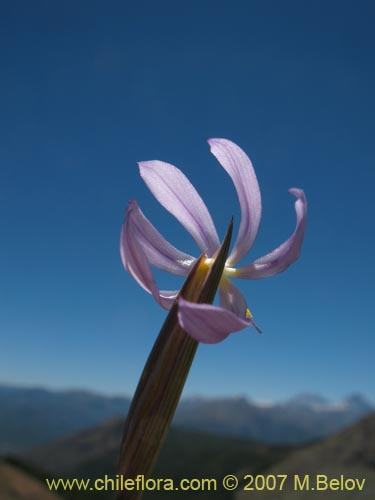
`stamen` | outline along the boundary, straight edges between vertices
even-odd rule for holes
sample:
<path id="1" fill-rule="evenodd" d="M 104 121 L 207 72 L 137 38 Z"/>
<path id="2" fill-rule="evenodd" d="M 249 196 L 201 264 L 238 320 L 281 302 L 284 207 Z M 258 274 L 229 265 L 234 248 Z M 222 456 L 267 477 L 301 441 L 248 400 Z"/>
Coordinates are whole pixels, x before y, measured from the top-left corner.
<path id="1" fill-rule="evenodd" d="M 262 331 L 256 324 L 252 319 L 251 322 L 252 326 L 256 329 L 258 333 L 262 334 Z"/>
<path id="2" fill-rule="evenodd" d="M 253 316 L 249 309 L 247 309 L 246 312 L 246 319 L 250 321 L 251 325 L 259 332 L 257 333 L 262 333 L 262 331 L 256 324 L 253 320 L 252 321 Z"/>

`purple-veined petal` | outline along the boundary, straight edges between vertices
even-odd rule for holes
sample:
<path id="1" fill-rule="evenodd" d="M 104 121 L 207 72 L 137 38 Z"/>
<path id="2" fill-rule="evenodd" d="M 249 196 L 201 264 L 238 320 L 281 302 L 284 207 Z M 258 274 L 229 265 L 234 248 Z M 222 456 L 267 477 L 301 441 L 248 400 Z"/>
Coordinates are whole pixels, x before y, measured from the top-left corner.
<path id="1" fill-rule="evenodd" d="M 125 268 L 145 291 L 151 294 L 154 298 L 163 308 L 168 309 L 171 307 L 177 295 L 178 291 L 165 291 L 159 292 L 157 285 L 150 267 L 149 261 L 144 251 L 143 245 L 134 229 L 132 225 L 132 217 L 126 217 L 121 233 L 120 253 Z"/>
<path id="2" fill-rule="evenodd" d="M 212 256 L 219 246 L 219 239 L 213 222 L 210 214 L 204 202 L 185 175 L 176 167 L 167 163 L 155 160 L 155 161 L 140 162 L 139 165 L 141 177 L 159 202 L 166 209 L 179 220 L 179 221 L 192 236 L 201 250 L 207 252 L 208 256 Z"/>
<path id="3" fill-rule="evenodd" d="M 238 235 L 233 249 L 228 259 L 229 265 L 233 265 L 240 261 L 248 252 L 252 245 L 256 237 L 261 217 L 261 197 L 258 182 L 251 161 L 241 148 L 229 140 L 223 139 L 209 139 L 208 141 L 212 153 L 231 177 L 238 195 L 241 211 L 241 220 Z"/>
<path id="4" fill-rule="evenodd" d="M 247 305 L 246 301 L 241 292 L 229 279 L 223 277 L 220 284 L 220 306 L 230 311 L 240 318 L 246 318 Z"/>
<path id="5" fill-rule="evenodd" d="M 291 236 L 287 240 L 274 250 L 266 255 L 245 266 L 236 269 L 234 276 L 240 278 L 256 279 L 268 277 L 282 272 L 298 259 L 300 252 L 304 236 L 306 223 L 307 201 L 303 190 L 295 188 L 291 188 L 288 192 L 297 197 L 295 204 L 295 208 L 297 221 L 295 230 Z"/>
<path id="6" fill-rule="evenodd" d="M 193 257 L 179 250 L 172 245 L 162 236 L 145 216 L 135 200 L 131 200 L 128 205 L 126 216 L 129 221 L 129 228 L 133 237 L 136 237 L 141 245 L 149 264 L 167 272 L 179 275 L 186 276 L 196 259 Z M 126 244 L 126 241 L 121 240 L 121 245 Z M 125 237 L 125 232 L 123 232 L 121 237 Z"/>
<path id="7" fill-rule="evenodd" d="M 240 318 L 226 309 L 208 304 L 198 304 L 187 301 L 180 297 L 178 300 L 178 315 L 179 321 L 182 327 L 191 337 L 200 342 L 211 344 L 217 343 L 225 339 L 229 334 L 244 329 L 252 323 Z"/>

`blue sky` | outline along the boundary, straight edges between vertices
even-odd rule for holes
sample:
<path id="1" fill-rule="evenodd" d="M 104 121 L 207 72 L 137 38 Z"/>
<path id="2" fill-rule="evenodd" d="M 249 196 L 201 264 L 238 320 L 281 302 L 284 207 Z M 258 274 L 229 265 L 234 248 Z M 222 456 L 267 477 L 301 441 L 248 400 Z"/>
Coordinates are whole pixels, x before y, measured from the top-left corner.
<path id="1" fill-rule="evenodd" d="M 374 146 L 375 86 L 373 17 L 374 2 L 335 1 L 327 2 L 272 1 L 194 2 L 90 2 L 11 2 L 3 6 L 0 27 L 1 54 L 0 229 L 0 381 L 61 387 L 83 387 L 105 392 L 131 394 L 166 313 L 123 270 L 119 255 L 119 235 L 128 199 L 136 198 L 147 216 L 169 240 L 183 250 L 199 255 L 192 239 L 155 200 L 139 177 L 136 161 L 158 159 L 178 165 L 197 188 L 209 208 L 222 237 L 232 213 L 238 226 L 240 211 L 232 183 L 211 154 L 205 140 L 210 137 L 226 137 L 238 143 L 251 157 L 259 180 L 263 203 L 262 225 L 248 261 L 272 249 L 292 233 L 295 221 L 292 198 L 287 191 L 289 187 L 303 187 L 309 200 L 308 226 L 301 259 L 282 276 L 239 284 L 264 335 L 244 330 L 216 346 L 200 346 L 184 394 L 244 394 L 258 400 L 282 399 L 302 391 L 317 392 L 335 399 L 357 390 L 374 401 L 373 380 L 374 331 L 372 314 L 374 305 Z M 157 273 L 162 289 L 182 281 Z"/>

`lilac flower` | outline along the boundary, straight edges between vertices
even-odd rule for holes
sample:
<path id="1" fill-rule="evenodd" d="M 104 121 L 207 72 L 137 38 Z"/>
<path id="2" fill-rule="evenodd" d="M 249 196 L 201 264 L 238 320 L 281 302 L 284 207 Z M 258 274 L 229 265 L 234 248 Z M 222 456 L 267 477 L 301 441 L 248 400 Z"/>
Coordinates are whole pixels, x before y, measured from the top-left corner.
<path id="1" fill-rule="evenodd" d="M 232 282 L 230 278 L 255 279 L 268 277 L 282 272 L 298 259 L 305 231 L 307 203 L 304 193 L 301 189 L 293 188 L 288 191 L 295 196 L 296 226 L 291 236 L 273 251 L 244 266 L 235 267 L 246 255 L 252 246 L 258 231 L 261 215 L 261 196 L 256 176 L 250 160 L 240 147 L 226 139 L 210 139 L 208 142 L 213 154 L 232 179 L 238 195 L 241 211 L 241 221 L 235 245 L 226 262 L 219 289 L 220 297 L 220 307 L 207 304 L 196 304 L 179 297 L 179 321 L 184 330 L 197 341 L 208 343 L 220 342 L 233 332 L 238 331 L 252 324 L 256 326 L 242 294 Z M 172 246 L 157 230 L 143 214 L 136 201 L 132 199 L 129 203 L 121 235 L 121 255 L 125 268 L 146 291 L 152 294 L 154 298 L 162 307 L 169 309 L 178 295 L 178 291 L 159 291 L 150 266 L 178 275 L 187 276 L 196 259 Z M 141 177 L 159 202 L 165 208 L 179 221 L 192 236 L 200 249 L 207 254 L 206 262 L 209 266 L 220 244 L 212 218 L 205 204 L 186 176 L 175 166 L 159 161 L 139 162 Z"/>

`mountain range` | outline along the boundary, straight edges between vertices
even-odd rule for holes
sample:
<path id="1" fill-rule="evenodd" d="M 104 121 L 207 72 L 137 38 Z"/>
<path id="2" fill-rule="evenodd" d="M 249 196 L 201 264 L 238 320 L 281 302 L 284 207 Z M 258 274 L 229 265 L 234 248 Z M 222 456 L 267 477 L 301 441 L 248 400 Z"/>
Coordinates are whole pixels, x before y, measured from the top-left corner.
<path id="1" fill-rule="evenodd" d="M 95 425 L 115 415 L 125 415 L 129 408 L 130 398 L 104 396 L 86 391 L 69 390 L 59 391 L 54 391 L 41 388 L 30 388 L 5 385 L 0 385 L 0 453 L 29 448 L 47 442 L 60 436 L 78 431 Z"/>
<path id="2" fill-rule="evenodd" d="M 252 438 L 267 443 L 300 443 L 315 440 L 329 435 L 353 423 L 374 410 L 373 406 L 360 395 L 352 395 L 337 403 L 333 403 L 320 396 L 311 394 L 301 394 L 287 401 L 270 404 L 261 404 L 252 402 L 245 398 L 217 399 L 210 399 L 196 398 L 181 401 L 175 419 L 175 423 L 183 426 L 220 433 Z"/>
<path id="3" fill-rule="evenodd" d="M 324 498 L 333 498 L 343 500 L 354 500 L 364 498 L 375 498 L 375 412 L 355 424 L 328 438 L 312 444 L 300 446 L 271 446 L 244 439 L 171 427 L 153 475 L 154 478 L 172 478 L 176 485 L 183 478 L 216 478 L 218 487 L 215 491 L 173 492 L 173 498 L 188 500 L 248 500 L 312 500 Z M 119 445 L 123 424 L 122 419 L 113 419 L 95 428 L 54 442 L 32 451 L 22 458 L 28 465 L 18 464 L 18 473 L 23 470 L 29 474 L 33 471 L 46 470 L 38 477 L 77 477 L 94 478 L 115 474 Z M 308 474 L 312 485 L 317 474 L 327 475 L 329 479 L 338 478 L 342 475 L 346 478 L 356 478 L 365 484 L 363 491 L 356 490 L 340 491 L 298 491 L 293 486 L 293 479 L 296 474 L 302 479 Z M 249 475 L 276 477 L 281 474 L 288 475 L 283 490 L 261 491 L 244 491 L 245 484 L 249 485 Z M 113 498 L 112 492 L 74 492 L 60 492 L 72 500 L 85 499 L 94 500 L 100 497 L 104 500 Z M 223 490 L 221 480 L 228 474 L 234 474 L 239 480 L 239 485 L 235 493 Z M 153 491 L 145 494 L 145 498 L 164 500 L 171 497 L 171 492 Z"/>
<path id="4" fill-rule="evenodd" d="M 338 403 L 332 403 L 317 395 L 302 394 L 288 401 L 270 404 L 260 404 L 242 397 L 220 398 L 185 398 L 180 403 L 173 422 L 182 428 L 248 438 L 269 443 L 300 443 L 324 437 L 349 425 L 372 411 L 374 407 L 360 395 L 353 395 Z M 0 452 L 5 453 L 39 446 L 52 440 L 99 424 L 105 420 L 118 416 L 124 419 L 130 404 L 130 397 L 114 397 L 83 391 L 54 391 L 41 388 L 29 388 L 0 385 Z"/>

